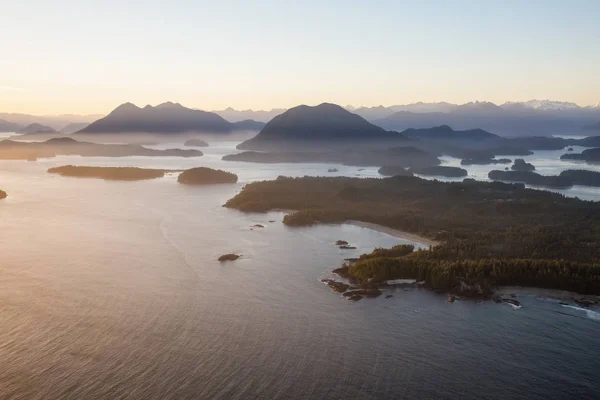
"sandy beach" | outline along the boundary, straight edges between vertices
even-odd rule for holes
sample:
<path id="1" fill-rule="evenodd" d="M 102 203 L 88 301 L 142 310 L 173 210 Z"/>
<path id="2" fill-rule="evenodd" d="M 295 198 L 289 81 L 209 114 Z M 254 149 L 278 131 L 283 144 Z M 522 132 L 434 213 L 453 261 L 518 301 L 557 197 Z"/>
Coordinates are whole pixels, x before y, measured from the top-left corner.
<path id="1" fill-rule="evenodd" d="M 437 246 L 439 242 L 428 238 L 407 232 L 395 229 L 372 223 L 365 222 L 352 220 L 343 222 L 346 224 L 371 229 L 383 233 L 396 237 L 404 239 L 423 244 L 427 246 Z"/>
<path id="2" fill-rule="evenodd" d="M 434 247 L 440 244 L 439 242 L 428 238 L 411 233 L 380 225 L 372 223 L 360 221 L 352 220 L 348 220 L 343 223 L 346 224 L 360 227 L 370 229 L 396 237 L 408 240 L 414 242 L 422 244 L 429 247 L 430 246 Z M 272 209 L 271 211 L 275 212 L 279 212 L 287 214 L 293 213 L 297 210 L 287 209 Z"/>

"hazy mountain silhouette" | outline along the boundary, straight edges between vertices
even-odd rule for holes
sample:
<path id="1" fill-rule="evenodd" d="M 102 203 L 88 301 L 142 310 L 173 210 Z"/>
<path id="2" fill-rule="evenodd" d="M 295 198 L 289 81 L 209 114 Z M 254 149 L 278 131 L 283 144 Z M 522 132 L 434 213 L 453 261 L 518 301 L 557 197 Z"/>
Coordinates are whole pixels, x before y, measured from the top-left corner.
<path id="1" fill-rule="evenodd" d="M 85 122 L 74 122 L 76 123 L 71 123 L 66 125 L 60 129 L 60 132 L 64 134 L 70 134 L 78 131 L 83 129 L 89 125 L 89 123 Z"/>
<path id="2" fill-rule="evenodd" d="M 104 116 L 100 114 L 82 115 L 71 114 L 51 115 L 36 115 L 17 113 L 0 113 L 0 119 L 3 119 L 19 125 L 19 128 L 21 128 L 34 123 L 38 123 L 52 128 L 56 130 L 59 130 L 68 124 L 75 123 L 86 123 L 88 124 Z"/>
<path id="3" fill-rule="evenodd" d="M 17 133 L 24 134 L 47 134 L 58 133 L 54 128 L 37 123 L 33 123 L 19 130 Z"/>
<path id="4" fill-rule="evenodd" d="M 18 124 L 4 120 L 5 119 L 0 119 L 0 132 L 16 132 L 22 128 L 22 126 Z"/>
<path id="5" fill-rule="evenodd" d="M 231 122 L 238 122 L 248 120 L 252 120 L 265 123 L 269 121 L 276 116 L 287 110 L 283 108 L 279 108 L 268 110 L 237 110 L 229 107 L 223 110 L 218 110 L 212 111 L 227 120 Z"/>
<path id="6" fill-rule="evenodd" d="M 486 140 L 499 139 L 499 136 L 481 129 L 476 129 L 457 131 L 446 125 L 425 129 L 415 129 L 413 128 L 405 130 L 401 132 L 406 137 L 424 140 L 464 140 L 481 141 Z"/>
<path id="7" fill-rule="evenodd" d="M 587 131 L 596 132 L 600 133 L 600 122 L 598 122 L 598 123 L 587 126 L 584 129 Z"/>
<path id="8" fill-rule="evenodd" d="M 365 142 L 388 141 L 396 141 L 405 139 L 403 135 L 396 132 L 390 132 L 368 122 L 363 118 L 346 110 L 335 104 L 324 103 L 314 107 L 303 105 L 295 107 L 272 119 L 260 132 L 257 136 L 239 145 L 238 149 L 265 150 L 281 149 L 283 147 L 304 147 L 327 146 L 333 144 L 338 146 L 345 143 L 356 141 Z"/>
<path id="9" fill-rule="evenodd" d="M 246 129 L 256 129 L 248 127 L 253 124 L 247 120 L 241 123 L 231 123 L 215 113 L 187 108 L 178 103 L 166 102 L 153 107 L 149 105 L 141 108 L 131 103 L 122 104 L 105 117 L 98 120 L 77 132 L 89 134 L 94 133 L 148 133 L 163 134 L 186 133 L 220 133 Z"/>
<path id="10" fill-rule="evenodd" d="M 405 105 L 395 105 L 387 107 L 382 106 L 370 107 L 360 107 L 356 108 L 349 106 L 344 107 L 352 112 L 361 116 L 369 121 L 378 120 L 389 116 L 397 112 L 404 111 L 415 113 L 435 113 L 439 112 L 443 113 L 447 113 L 456 109 L 458 105 L 445 102 L 430 103 L 419 102 Z"/>
<path id="11" fill-rule="evenodd" d="M 555 134 L 580 134 L 584 126 L 597 122 L 600 117 L 600 108 L 571 106 L 566 102 L 534 101 L 519 103 L 506 103 L 500 106 L 487 102 L 472 102 L 461 105 L 449 112 L 419 113 L 400 111 L 389 116 L 372 122 L 386 129 L 401 130 L 412 128 L 428 128 L 433 126 L 448 125 L 460 130 L 478 128 L 504 136 L 549 136 Z"/>

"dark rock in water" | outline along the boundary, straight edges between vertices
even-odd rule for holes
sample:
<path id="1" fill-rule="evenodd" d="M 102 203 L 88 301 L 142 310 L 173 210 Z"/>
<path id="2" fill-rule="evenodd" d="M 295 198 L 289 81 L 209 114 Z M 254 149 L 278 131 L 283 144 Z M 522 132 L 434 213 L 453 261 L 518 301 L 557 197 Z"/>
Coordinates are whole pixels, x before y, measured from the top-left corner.
<path id="1" fill-rule="evenodd" d="M 578 305 L 585 308 L 595 305 L 597 302 L 585 299 L 575 299 L 574 297 L 573 301 Z"/>
<path id="2" fill-rule="evenodd" d="M 514 299 L 510 298 L 502 298 L 502 302 L 503 301 L 507 303 L 512 304 L 512 305 L 520 307 L 521 305 L 522 304 L 518 301 Z"/>
<path id="3" fill-rule="evenodd" d="M 570 305 L 568 303 L 564 302 L 563 303 L 562 301 L 558 303 L 561 305 Z"/>
<path id="4" fill-rule="evenodd" d="M 507 167 L 505 167 L 505 171 L 508 171 L 510 169 Z"/>
<path id="5" fill-rule="evenodd" d="M 257 224 L 253 225 L 253 228 L 264 228 L 264 225 L 260 224 Z"/>
<path id="6" fill-rule="evenodd" d="M 1 190 L 0 191 L 0 199 L 3 199 L 7 197 L 7 193 Z"/>
<path id="7" fill-rule="evenodd" d="M 571 147 L 569 147 L 568 150 L 570 152 L 574 151 L 575 150 Z"/>
<path id="8" fill-rule="evenodd" d="M 338 169 L 336 168 L 331 168 L 333 169 L 328 169 L 328 172 L 332 173 L 337 172 L 338 172 Z"/>
<path id="9" fill-rule="evenodd" d="M 335 243 L 337 246 L 348 245 L 348 242 L 344 240 L 337 240 Z"/>
<path id="10" fill-rule="evenodd" d="M 369 298 L 375 298 L 380 296 L 384 293 L 381 290 L 377 289 L 355 289 L 357 290 L 353 290 L 347 291 L 342 295 L 346 297 L 356 296 L 356 295 Z"/>
<path id="11" fill-rule="evenodd" d="M 365 168 L 362 168 L 358 169 L 358 171 L 363 171 L 364 169 Z"/>
<path id="12" fill-rule="evenodd" d="M 235 254 L 229 253 L 230 254 L 225 254 L 219 257 L 218 260 L 218 261 L 222 262 L 227 261 L 234 261 L 241 257 L 240 256 Z"/>
<path id="13" fill-rule="evenodd" d="M 335 281 L 331 279 L 324 279 L 320 281 L 324 283 L 325 283 L 332 289 L 336 292 L 341 293 L 343 293 L 347 291 L 349 287 L 350 286 L 344 283 Z"/>
<path id="14" fill-rule="evenodd" d="M 447 301 L 447 302 L 452 303 L 457 299 L 454 296 L 450 295 L 449 294 Z"/>
<path id="15" fill-rule="evenodd" d="M 277 221 L 273 220 L 269 220 L 269 223 L 274 223 Z"/>
<path id="16" fill-rule="evenodd" d="M 350 295 L 352 296 L 348 296 L 347 299 L 351 301 L 358 301 L 362 299 L 363 297 L 364 296 L 356 295 Z"/>
<path id="17" fill-rule="evenodd" d="M 344 245 L 339 246 L 340 249 L 356 249 L 356 247 L 352 246 Z"/>
<path id="18" fill-rule="evenodd" d="M 349 268 L 347 267 L 342 267 L 340 268 L 334 269 L 332 272 L 343 278 L 351 278 L 351 276 L 349 273 Z"/>
<path id="19" fill-rule="evenodd" d="M 389 299 L 393 297 L 393 295 L 386 295 L 385 298 L 388 299 Z"/>

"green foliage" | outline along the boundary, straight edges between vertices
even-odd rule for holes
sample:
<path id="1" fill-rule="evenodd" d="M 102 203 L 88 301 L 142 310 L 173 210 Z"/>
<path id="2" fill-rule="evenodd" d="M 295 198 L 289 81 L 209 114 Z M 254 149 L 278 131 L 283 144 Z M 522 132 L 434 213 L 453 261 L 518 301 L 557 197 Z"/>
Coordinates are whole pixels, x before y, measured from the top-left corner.
<path id="1" fill-rule="evenodd" d="M 600 203 L 584 201 L 545 191 L 525 189 L 523 185 L 472 181 L 449 183 L 409 177 L 396 177 L 384 179 L 330 178 L 280 178 L 274 181 L 252 183 L 225 205 L 245 211 L 265 211 L 276 208 L 299 210 L 285 217 L 284 222 L 291 226 L 303 226 L 319 223 L 341 223 L 348 220 L 360 220 L 422 235 L 443 242 L 430 251 L 420 251 L 408 254 L 401 248 L 379 249 L 357 262 L 349 272 L 359 279 L 422 279 L 433 287 L 453 287 L 461 277 L 464 282 L 503 285 L 513 284 L 553 288 L 600 294 Z"/>

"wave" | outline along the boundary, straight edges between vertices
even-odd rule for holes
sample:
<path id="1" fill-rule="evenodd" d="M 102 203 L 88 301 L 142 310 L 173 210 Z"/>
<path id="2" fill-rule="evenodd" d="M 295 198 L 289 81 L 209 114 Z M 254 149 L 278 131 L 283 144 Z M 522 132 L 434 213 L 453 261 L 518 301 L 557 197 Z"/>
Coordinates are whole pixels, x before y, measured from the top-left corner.
<path id="1" fill-rule="evenodd" d="M 595 311 L 580 307 L 571 305 L 564 305 L 563 303 L 562 307 L 574 309 L 576 310 L 585 312 L 588 318 L 596 321 L 600 321 L 600 313 Z"/>

